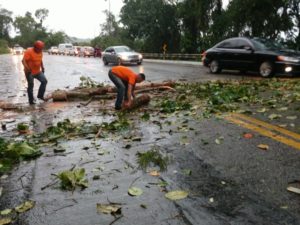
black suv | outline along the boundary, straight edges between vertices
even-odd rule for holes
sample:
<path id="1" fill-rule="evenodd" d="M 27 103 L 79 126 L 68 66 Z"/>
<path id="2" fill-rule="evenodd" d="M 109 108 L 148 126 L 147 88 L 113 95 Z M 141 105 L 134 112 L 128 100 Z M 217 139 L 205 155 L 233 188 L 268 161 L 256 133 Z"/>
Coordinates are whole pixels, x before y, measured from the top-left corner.
<path id="1" fill-rule="evenodd" d="M 211 73 L 220 73 L 222 69 L 239 70 L 243 72 L 250 71 L 258 71 L 262 77 L 270 77 L 275 74 L 288 74 L 293 75 L 300 74 L 300 52 L 284 48 L 282 45 L 273 41 L 257 38 L 236 37 L 238 38 L 233 38 L 227 39 L 217 44 L 203 53 L 202 57 L 203 65 L 209 67 Z"/>

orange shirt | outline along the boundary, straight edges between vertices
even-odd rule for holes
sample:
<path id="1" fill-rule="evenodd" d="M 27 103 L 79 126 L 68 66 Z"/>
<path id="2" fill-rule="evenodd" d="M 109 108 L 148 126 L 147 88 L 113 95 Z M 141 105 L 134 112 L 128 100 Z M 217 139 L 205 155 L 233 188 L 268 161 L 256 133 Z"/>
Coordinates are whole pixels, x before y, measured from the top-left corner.
<path id="1" fill-rule="evenodd" d="M 24 59 L 28 65 L 30 69 L 32 74 L 35 75 L 39 74 L 41 71 L 42 59 L 43 55 L 42 52 L 38 53 L 35 52 L 33 48 L 28 48 L 24 53 Z"/>
<path id="2" fill-rule="evenodd" d="M 123 66 L 114 66 L 116 67 L 112 67 L 111 71 L 118 77 L 123 80 L 127 81 L 129 84 L 134 85 L 135 85 L 137 77 L 137 74 L 135 73 L 127 67 Z"/>

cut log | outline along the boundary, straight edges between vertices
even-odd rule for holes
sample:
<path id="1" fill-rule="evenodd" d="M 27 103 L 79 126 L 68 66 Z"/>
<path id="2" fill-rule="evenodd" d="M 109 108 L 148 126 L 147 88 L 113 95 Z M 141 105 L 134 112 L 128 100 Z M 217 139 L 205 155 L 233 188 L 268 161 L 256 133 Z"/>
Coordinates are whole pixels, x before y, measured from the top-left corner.
<path id="1" fill-rule="evenodd" d="M 135 98 L 133 101 L 132 105 L 131 106 L 126 108 L 127 107 L 123 107 L 123 110 L 129 110 L 137 108 L 143 105 L 145 105 L 149 103 L 151 98 L 150 97 L 149 95 L 145 94 L 144 94 L 140 96 Z"/>

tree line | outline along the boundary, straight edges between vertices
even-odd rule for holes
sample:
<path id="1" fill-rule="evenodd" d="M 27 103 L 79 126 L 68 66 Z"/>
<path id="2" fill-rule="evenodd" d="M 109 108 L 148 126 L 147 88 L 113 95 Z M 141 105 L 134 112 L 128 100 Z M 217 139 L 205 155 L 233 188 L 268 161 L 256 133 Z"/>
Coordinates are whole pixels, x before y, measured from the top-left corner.
<path id="1" fill-rule="evenodd" d="M 98 45 L 103 49 L 111 45 L 116 45 L 125 44 L 141 52 L 153 53 L 162 52 L 165 44 L 167 53 L 199 53 L 226 38 L 237 36 L 249 36 L 265 38 L 282 42 L 290 47 L 290 48 L 300 50 L 300 0 L 231 0 L 225 8 L 222 0 L 123 0 L 124 4 L 120 12 L 118 21 L 115 16 L 107 10 L 103 11 L 106 16 L 106 21 L 101 25 L 101 33 L 90 42 L 92 46 Z M 12 12 L 0 6 L 0 45 L 6 43 L 10 46 L 17 43 L 24 47 L 32 46 L 33 40 L 40 39 L 45 41 L 47 47 L 67 41 L 69 37 L 62 31 L 57 32 L 49 31 L 42 25 L 50 12 L 46 9 L 37 9 L 34 14 L 28 12 L 23 16 L 18 16 L 12 19 Z M 16 30 L 17 34 L 13 39 L 8 35 L 11 28 Z"/>

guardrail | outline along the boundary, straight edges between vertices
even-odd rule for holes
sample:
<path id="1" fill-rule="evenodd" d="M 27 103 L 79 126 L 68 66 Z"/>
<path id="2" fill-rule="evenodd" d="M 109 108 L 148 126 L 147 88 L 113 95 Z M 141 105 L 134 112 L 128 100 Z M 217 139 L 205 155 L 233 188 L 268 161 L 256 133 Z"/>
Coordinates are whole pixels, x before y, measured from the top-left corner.
<path id="1" fill-rule="evenodd" d="M 179 54 L 175 53 L 171 54 L 165 53 L 167 54 L 159 53 L 142 53 L 143 57 L 146 59 L 151 59 L 174 60 L 183 60 L 192 61 L 196 61 L 200 62 L 201 60 L 201 54 Z"/>

